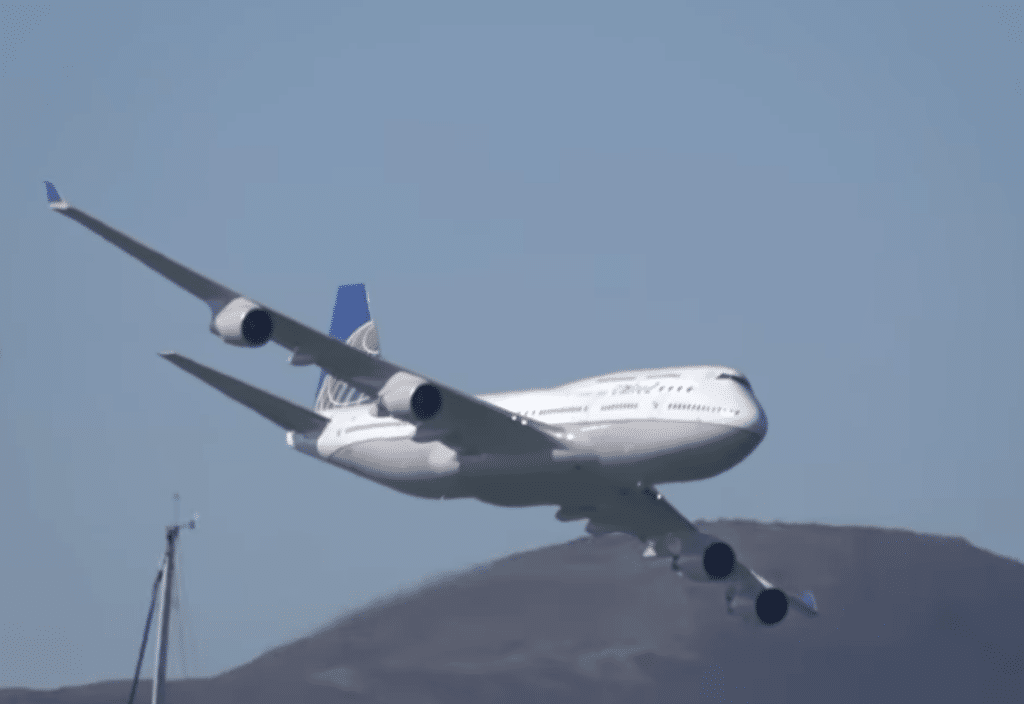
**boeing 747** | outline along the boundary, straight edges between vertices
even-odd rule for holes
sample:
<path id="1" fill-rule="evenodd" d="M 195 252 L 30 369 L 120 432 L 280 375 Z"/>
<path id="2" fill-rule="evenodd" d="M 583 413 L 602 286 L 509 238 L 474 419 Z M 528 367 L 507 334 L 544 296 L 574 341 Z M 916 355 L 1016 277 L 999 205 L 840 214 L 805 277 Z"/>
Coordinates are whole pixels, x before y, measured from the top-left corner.
<path id="1" fill-rule="evenodd" d="M 170 351 L 162 357 L 286 430 L 286 442 L 300 452 L 406 494 L 432 499 L 469 497 L 500 506 L 556 505 L 558 521 L 587 520 L 586 530 L 593 534 L 622 532 L 640 539 L 645 557 L 667 559 L 675 571 L 696 581 L 724 583 L 728 611 L 757 626 L 780 623 L 791 607 L 813 617 L 818 610 L 810 591 L 796 595 L 778 588 L 740 562 L 729 544 L 705 533 L 675 510 L 655 488 L 659 484 L 707 479 L 734 467 L 757 447 L 767 432 L 767 419 L 745 375 L 728 366 L 686 366 L 621 371 L 548 388 L 473 396 L 383 359 L 363 284 L 340 286 L 328 335 L 197 273 L 69 204 L 45 181 L 50 208 L 86 227 L 203 301 L 211 310 L 210 331 L 232 346 L 259 348 L 271 341 L 289 350 L 291 365 L 318 365 L 323 372 L 313 408 L 303 407 Z"/>

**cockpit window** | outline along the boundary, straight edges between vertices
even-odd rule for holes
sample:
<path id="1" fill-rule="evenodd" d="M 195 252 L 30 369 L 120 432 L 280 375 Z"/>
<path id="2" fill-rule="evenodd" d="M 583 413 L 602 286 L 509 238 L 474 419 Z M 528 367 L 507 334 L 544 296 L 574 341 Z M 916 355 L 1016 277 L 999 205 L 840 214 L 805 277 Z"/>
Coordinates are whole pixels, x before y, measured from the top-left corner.
<path id="1" fill-rule="evenodd" d="M 743 376 L 738 374 L 722 373 L 716 378 L 721 379 L 732 379 L 736 381 L 745 387 L 749 390 L 752 390 L 751 386 L 748 380 Z"/>

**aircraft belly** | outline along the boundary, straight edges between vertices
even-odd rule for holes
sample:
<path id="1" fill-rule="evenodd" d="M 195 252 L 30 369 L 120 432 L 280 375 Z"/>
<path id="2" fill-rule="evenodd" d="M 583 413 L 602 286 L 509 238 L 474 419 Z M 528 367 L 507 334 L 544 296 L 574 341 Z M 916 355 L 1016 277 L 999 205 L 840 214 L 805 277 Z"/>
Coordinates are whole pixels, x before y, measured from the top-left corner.
<path id="1" fill-rule="evenodd" d="M 434 479 L 454 474 L 459 470 L 459 461 L 455 451 L 439 442 L 417 442 L 404 438 L 367 440 L 344 445 L 333 452 L 331 458 L 356 466 L 365 474 L 391 480 L 415 480 Z"/>
<path id="2" fill-rule="evenodd" d="M 565 426 L 571 447 L 552 454 L 486 455 L 463 458 L 459 482 L 465 494 L 490 503 L 507 506 L 552 505 L 577 505 L 587 502 L 586 496 L 604 491 L 609 487 L 698 480 L 718 474 L 733 466 L 749 454 L 761 439 L 757 435 L 730 426 L 698 422 L 641 420 L 588 425 Z"/>
<path id="3" fill-rule="evenodd" d="M 570 504 L 575 505 L 589 503 L 588 497 L 606 487 L 608 482 L 588 463 L 552 462 L 550 455 L 484 455 L 464 458 L 459 480 L 459 494 L 500 506 L 525 506 Z"/>
<path id="4" fill-rule="evenodd" d="M 717 475 L 735 465 L 750 453 L 762 439 L 757 435 L 730 425 L 693 421 L 636 420 L 579 427 L 574 430 L 574 440 L 584 445 L 598 457 L 603 473 L 612 480 L 641 481 L 646 484 L 697 480 Z"/>
<path id="5" fill-rule="evenodd" d="M 387 439 L 375 439 L 352 442 L 342 445 L 320 447 L 320 456 L 331 463 L 354 472 L 366 478 L 404 493 L 425 498 L 440 498 L 455 495 L 454 485 L 459 469 L 458 457 L 455 451 L 439 442 L 416 442 L 406 438 L 399 437 Z"/>
<path id="6" fill-rule="evenodd" d="M 320 437 L 315 453 L 325 460 L 386 486 L 411 495 L 433 498 L 471 497 L 501 506 L 577 505 L 592 493 L 606 490 L 609 485 L 618 486 L 693 481 L 717 475 L 738 463 L 756 447 L 762 437 L 730 425 L 688 421 L 637 420 L 566 426 L 570 447 L 564 450 L 518 454 L 486 454 L 460 457 L 454 450 L 440 442 L 416 442 L 408 436 L 359 440 L 340 443 L 327 432 Z"/>
<path id="7" fill-rule="evenodd" d="M 674 421 L 650 420 L 630 420 L 575 427 L 573 442 L 585 447 L 599 456 L 602 465 L 629 464 L 678 452 L 689 447 L 714 441 L 723 432 L 720 427 L 702 423 L 689 423 Z"/>
<path id="8" fill-rule="evenodd" d="M 713 477 L 733 467 L 750 454 L 764 437 L 746 430 L 719 424 L 716 429 L 709 433 L 706 429 L 695 430 L 683 448 L 678 452 L 657 462 L 653 462 L 644 475 L 644 483 L 649 484 L 692 481 Z M 713 424 L 700 424 L 707 426 Z"/>

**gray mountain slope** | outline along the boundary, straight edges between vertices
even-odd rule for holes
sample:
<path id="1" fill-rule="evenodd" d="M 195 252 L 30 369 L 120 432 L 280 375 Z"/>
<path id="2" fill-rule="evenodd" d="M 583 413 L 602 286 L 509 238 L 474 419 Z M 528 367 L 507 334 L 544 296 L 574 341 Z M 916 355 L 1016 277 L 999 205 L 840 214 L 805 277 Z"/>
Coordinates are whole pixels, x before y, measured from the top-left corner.
<path id="1" fill-rule="evenodd" d="M 225 703 L 365 702 L 456 703 L 465 702 L 781 702 L 1024 702 L 1024 565 L 974 547 L 965 540 L 886 529 L 723 520 L 703 523 L 704 529 L 730 542 L 747 565 L 784 588 L 815 591 L 821 614 L 812 620 L 792 611 L 780 625 L 755 629 L 726 614 L 723 585 L 693 583 L 672 573 L 665 560 L 643 559 L 639 541 L 623 535 L 581 538 L 568 543 L 518 554 L 428 585 L 355 614 L 213 678 L 169 682 L 168 702 Z M 89 704 L 127 701 L 129 682 L 120 681 L 47 691 L 0 689 L 0 704 Z M 136 700 L 148 701 L 148 681 Z"/>

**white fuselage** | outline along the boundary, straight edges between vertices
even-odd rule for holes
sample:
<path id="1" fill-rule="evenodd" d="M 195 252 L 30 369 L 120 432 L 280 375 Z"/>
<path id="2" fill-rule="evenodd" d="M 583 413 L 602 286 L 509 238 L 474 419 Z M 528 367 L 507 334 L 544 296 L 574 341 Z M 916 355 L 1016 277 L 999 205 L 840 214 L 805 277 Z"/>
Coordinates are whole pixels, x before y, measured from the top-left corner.
<path id="1" fill-rule="evenodd" d="M 316 439 L 289 433 L 288 442 L 297 449 L 405 493 L 428 498 L 472 497 L 503 506 L 578 504 L 586 500 L 587 487 L 612 484 L 622 487 L 697 480 L 717 475 L 741 461 L 762 441 L 768 427 L 765 415 L 744 377 L 734 369 L 718 366 L 688 366 L 622 372 L 585 379 L 553 388 L 480 395 L 481 399 L 527 418 L 562 429 L 565 448 L 541 453 L 462 455 L 440 441 L 415 441 L 416 425 L 379 414 L 376 402 L 333 410 L 330 423 Z"/>

